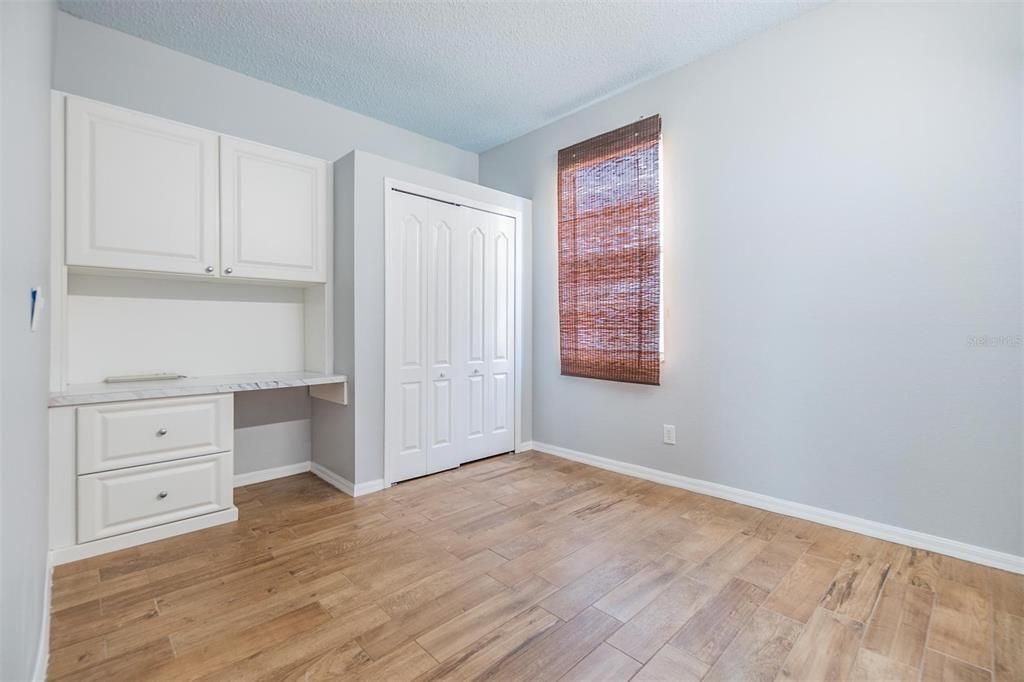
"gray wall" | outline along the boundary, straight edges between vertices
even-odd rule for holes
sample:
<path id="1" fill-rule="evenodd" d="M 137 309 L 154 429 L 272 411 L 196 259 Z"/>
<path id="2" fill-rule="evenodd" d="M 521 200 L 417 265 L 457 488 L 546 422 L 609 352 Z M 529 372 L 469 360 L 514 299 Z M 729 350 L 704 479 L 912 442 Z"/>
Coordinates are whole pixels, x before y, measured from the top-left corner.
<path id="1" fill-rule="evenodd" d="M 51 3 L 1 2 L 0 7 L 0 679 L 13 681 L 29 679 L 35 667 L 43 618 L 48 529 L 47 413 L 49 329 L 45 314 L 36 333 L 29 331 L 29 290 L 34 286 L 48 288 L 50 201 L 50 96 L 54 10 Z"/>
<path id="2" fill-rule="evenodd" d="M 1024 553 L 1022 518 L 1021 347 L 1017 339 L 993 346 L 971 345 L 971 336 L 1015 337 L 1021 334 L 1021 122 L 1021 5 L 1017 3 L 835 3 L 577 113 L 480 156 L 481 182 L 534 200 L 534 438 L 538 441 L 757 492 L 1016 554 Z M 656 112 L 664 117 L 665 358 L 662 387 L 644 387 L 559 376 L 556 238 L 556 151 L 562 147 Z M 662 424 L 677 425 L 679 445 L 662 445 Z"/>
<path id="3" fill-rule="evenodd" d="M 529 283 L 531 238 L 531 203 L 527 200 L 359 150 L 335 164 L 335 172 L 347 182 L 335 181 L 336 210 L 346 217 L 337 220 L 335 308 L 336 328 L 351 331 L 353 336 L 337 335 L 335 341 L 336 370 L 350 375 L 350 404 L 348 408 L 317 405 L 317 409 L 351 410 L 355 423 L 327 434 L 314 433 L 314 460 L 337 472 L 353 470 L 352 482 L 363 483 L 383 477 L 384 408 L 384 274 L 384 178 L 400 180 L 523 212 L 523 226 L 525 282 Z M 530 345 L 526 344 L 523 359 L 523 439 L 530 440 L 531 424 Z M 528 288 L 524 316 L 530 319 Z M 348 278 L 337 268 L 350 266 Z M 530 338 L 528 325 L 525 338 Z"/>
<path id="4" fill-rule="evenodd" d="M 56 89 L 330 160 L 337 159 L 357 147 L 387 155 L 437 172 L 471 181 L 477 180 L 477 155 L 452 146 L 200 60 L 113 30 L 58 12 L 54 84 Z M 312 412 L 332 409 L 316 401 L 297 398 L 297 392 L 272 391 L 260 397 L 239 394 L 236 400 L 236 422 L 245 426 L 236 431 L 236 472 L 240 474 L 310 460 L 310 419 Z"/>
<path id="5" fill-rule="evenodd" d="M 354 187 L 356 152 L 351 152 L 334 163 L 334 287 L 333 298 L 335 325 L 334 334 L 334 370 L 349 377 L 349 405 L 345 406 L 321 400 L 312 400 L 313 418 L 312 447 L 312 460 L 351 482 L 355 482 L 355 414 L 357 405 L 353 383 L 355 366 L 354 341 L 355 337 L 354 318 L 355 296 L 354 208 L 355 204 Z"/>

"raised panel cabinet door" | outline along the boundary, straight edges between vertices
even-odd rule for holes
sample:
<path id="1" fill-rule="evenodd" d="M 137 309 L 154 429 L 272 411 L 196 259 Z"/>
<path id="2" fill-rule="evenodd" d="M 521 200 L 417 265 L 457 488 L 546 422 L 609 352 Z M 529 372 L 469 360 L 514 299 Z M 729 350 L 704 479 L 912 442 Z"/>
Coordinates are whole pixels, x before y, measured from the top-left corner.
<path id="1" fill-rule="evenodd" d="M 218 261 L 218 135 L 183 124 L 76 97 L 66 98 L 66 261 L 68 265 L 216 276 Z"/>
<path id="2" fill-rule="evenodd" d="M 221 229 L 221 275 L 229 277 L 283 280 L 301 282 L 326 282 L 328 211 L 328 169 L 325 161 L 296 153 L 224 136 L 220 145 Z"/>

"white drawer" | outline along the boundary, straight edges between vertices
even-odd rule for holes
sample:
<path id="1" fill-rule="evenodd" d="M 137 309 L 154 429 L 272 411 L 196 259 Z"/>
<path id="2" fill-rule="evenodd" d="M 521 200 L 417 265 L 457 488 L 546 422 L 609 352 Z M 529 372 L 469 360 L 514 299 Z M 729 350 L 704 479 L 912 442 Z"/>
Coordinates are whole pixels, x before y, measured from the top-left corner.
<path id="1" fill-rule="evenodd" d="M 77 474 L 85 474 L 232 450 L 233 428 L 232 394 L 226 394 L 101 404 L 77 408 Z"/>
<path id="2" fill-rule="evenodd" d="M 232 504 L 232 452 L 87 475 L 78 477 L 78 542 L 86 542 L 205 514 L 227 508 Z"/>

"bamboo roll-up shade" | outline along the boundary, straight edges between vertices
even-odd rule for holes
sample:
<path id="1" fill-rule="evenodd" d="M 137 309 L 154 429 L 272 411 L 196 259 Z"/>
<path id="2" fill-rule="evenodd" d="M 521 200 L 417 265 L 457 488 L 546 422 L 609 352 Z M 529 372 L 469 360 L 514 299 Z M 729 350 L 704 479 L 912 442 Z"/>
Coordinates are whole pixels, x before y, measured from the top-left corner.
<path id="1" fill-rule="evenodd" d="M 561 371 L 563 375 L 654 385 L 659 384 L 660 290 L 660 223 L 659 178 L 661 119 L 658 114 L 566 148 L 558 152 L 559 250 L 559 292 Z"/>

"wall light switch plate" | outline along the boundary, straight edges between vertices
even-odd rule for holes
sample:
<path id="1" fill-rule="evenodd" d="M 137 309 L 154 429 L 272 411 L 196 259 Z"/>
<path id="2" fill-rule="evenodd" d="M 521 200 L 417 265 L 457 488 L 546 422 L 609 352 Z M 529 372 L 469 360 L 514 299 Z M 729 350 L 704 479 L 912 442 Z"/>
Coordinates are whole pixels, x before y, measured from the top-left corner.
<path id="1" fill-rule="evenodd" d="M 676 427 L 673 425 L 663 425 L 663 441 L 665 444 L 669 444 L 673 445 L 676 444 Z"/>

